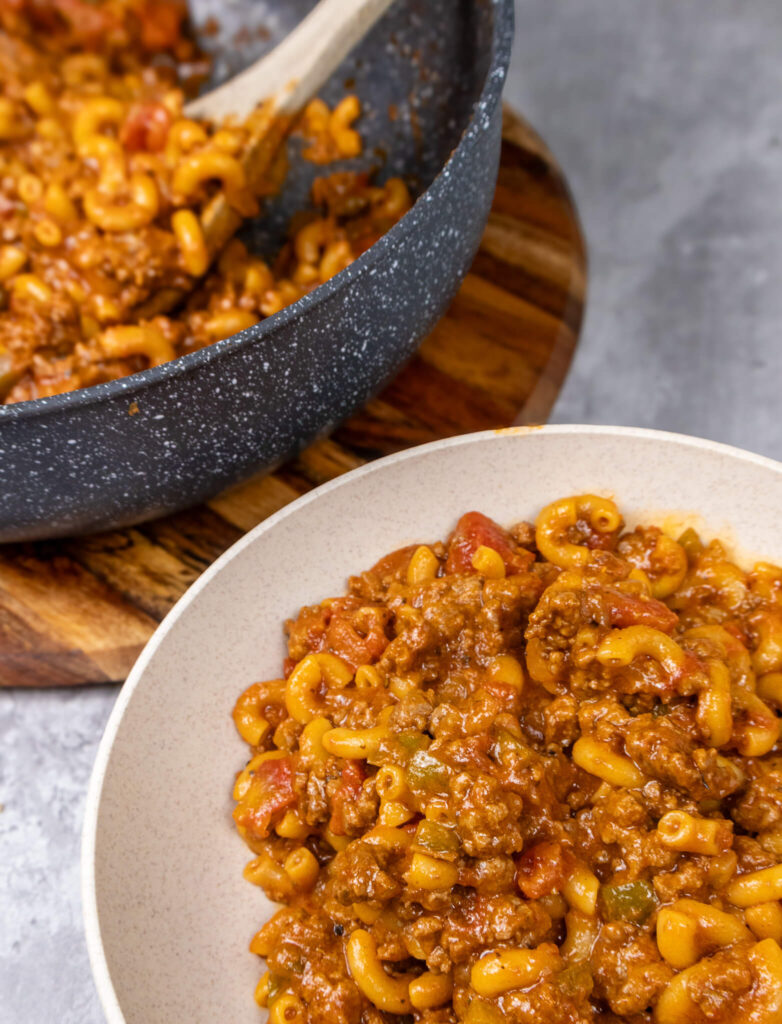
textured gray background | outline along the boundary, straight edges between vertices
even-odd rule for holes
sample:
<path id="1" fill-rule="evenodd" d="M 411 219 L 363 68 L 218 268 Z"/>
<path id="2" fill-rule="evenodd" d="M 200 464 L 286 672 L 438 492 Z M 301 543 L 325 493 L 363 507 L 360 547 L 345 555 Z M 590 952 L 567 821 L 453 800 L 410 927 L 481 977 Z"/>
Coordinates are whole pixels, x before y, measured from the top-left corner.
<path id="1" fill-rule="evenodd" d="M 581 211 L 590 253 L 589 297 L 582 343 L 552 420 L 652 426 L 708 437 L 782 457 L 779 405 L 782 363 L 782 6 L 775 0 L 522 0 L 517 3 L 517 46 L 507 94 L 538 128 L 565 168 Z"/>
<path id="2" fill-rule="evenodd" d="M 507 96 L 542 133 L 566 170 L 582 214 L 591 257 L 588 313 L 580 349 L 553 418 L 557 420 L 648 425 L 708 436 L 779 457 L 782 450 L 780 415 L 782 292 L 782 6 L 774 0 L 517 0 L 517 42 Z M 79 691 L 0 694 L 0 1001 L 0 1023 L 9 1024 L 99 1024 L 103 1020 L 90 977 L 82 931 L 79 892 L 79 839 L 85 791 L 99 736 L 117 693 L 112 687 Z"/>

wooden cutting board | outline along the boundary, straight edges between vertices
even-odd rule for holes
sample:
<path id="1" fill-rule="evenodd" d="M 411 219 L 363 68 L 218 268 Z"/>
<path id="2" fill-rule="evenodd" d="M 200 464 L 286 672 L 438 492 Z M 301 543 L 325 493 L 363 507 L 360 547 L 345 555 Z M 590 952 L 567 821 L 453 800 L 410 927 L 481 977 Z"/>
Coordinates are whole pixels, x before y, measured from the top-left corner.
<path id="1" fill-rule="evenodd" d="M 586 256 L 578 218 L 562 174 L 544 143 L 520 117 L 506 110 L 501 165 L 491 216 L 476 260 L 452 306 L 413 358 L 383 392 L 326 439 L 319 441 L 271 475 L 254 478 L 199 507 L 129 529 L 81 538 L 0 547 L 0 686 L 57 686 L 122 681 L 160 620 L 195 579 L 231 544 L 275 511 L 312 488 L 371 459 L 438 438 L 488 428 L 545 421 L 565 375 L 580 329 L 585 291 Z"/>

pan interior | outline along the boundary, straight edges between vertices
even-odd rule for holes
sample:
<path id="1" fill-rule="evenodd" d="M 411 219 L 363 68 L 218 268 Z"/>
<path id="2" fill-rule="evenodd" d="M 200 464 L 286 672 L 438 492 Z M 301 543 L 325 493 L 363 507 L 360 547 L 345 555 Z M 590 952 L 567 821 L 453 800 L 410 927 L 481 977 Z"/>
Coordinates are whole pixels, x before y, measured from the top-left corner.
<path id="1" fill-rule="evenodd" d="M 285 239 L 293 215 L 310 207 L 310 190 L 315 177 L 334 170 L 353 169 L 373 173 L 380 182 L 391 176 L 403 176 L 415 196 L 425 190 L 441 170 L 469 122 L 489 69 L 492 28 L 492 6 L 489 0 L 396 0 L 388 12 L 338 69 L 320 94 L 331 106 L 353 91 L 362 101 L 363 113 L 357 125 L 364 141 L 364 152 L 360 158 L 320 168 L 298 157 L 303 143 L 294 137 L 289 142 L 290 161 L 285 186 L 279 194 L 268 201 L 261 216 L 244 227 L 242 237 L 255 252 L 271 258 Z M 268 51 L 315 5 L 313 0 L 190 0 L 191 15 L 203 47 L 214 57 L 212 85 L 219 84 Z"/>

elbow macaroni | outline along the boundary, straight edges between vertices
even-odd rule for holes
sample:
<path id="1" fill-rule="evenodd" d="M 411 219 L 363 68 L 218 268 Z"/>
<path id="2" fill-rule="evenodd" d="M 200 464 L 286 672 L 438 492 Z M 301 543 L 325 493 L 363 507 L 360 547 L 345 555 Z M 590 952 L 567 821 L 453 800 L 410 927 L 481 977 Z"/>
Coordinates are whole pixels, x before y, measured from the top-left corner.
<path id="1" fill-rule="evenodd" d="M 404 1014 L 410 1012 L 411 1006 L 409 991 L 411 979 L 405 976 L 394 978 L 387 974 L 377 955 L 376 945 L 370 934 L 362 929 L 357 929 L 351 935 L 346 946 L 346 955 L 351 975 L 361 991 L 377 1009 L 396 1014 Z"/>
<path id="2" fill-rule="evenodd" d="M 674 547 L 649 528 L 621 538 L 618 509 L 594 519 L 595 504 L 573 498 L 556 506 L 577 518 L 553 540 L 588 552 L 579 568 L 563 568 L 532 552 L 529 527 L 505 531 L 474 512 L 446 545 L 415 545 L 397 552 L 351 581 L 349 595 L 303 609 L 289 629 L 288 678 L 248 687 L 233 710 L 237 729 L 251 748 L 251 759 L 235 780 L 236 824 L 254 854 L 244 876 L 286 905 L 255 937 L 250 950 L 267 958 L 269 973 L 257 984 L 256 1001 L 278 1015 L 306 1021 L 314 994 L 339 993 L 339 1014 L 490 1024 L 532 1013 L 536 1020 L 654 1020 L 656 1024 L 708 1024 L 748 1021 L 776 1024 L 782 1004 L 782 832 L 776 819 L 779 763 L 776 671 L 755 676 L 749 647 L 759 645 L 758 610 L 782 598 L 782 574 L 755 573 L 744 617 L 732 605 L 742 581 L 719 551 L 691 538 Z M 247 273 L 241 246 L 224 254 L 224 272 L 240 282 Z M 698 583 L 702 559 L 727 591 Z M 302 240 L 302 255 L 310 258 L 321 243 L 316 230 Z M 659 553 L 646 583 L 640 553 Z M 731 618 L 716 621 L 722 602 L 731 601 Z"/>
<path id="3" fill-rule="evenodd" d="M 621 526 L 622 521 L 615 504 L 609 499 L 587 494 L 572 498 L 562 499 L 547 506 L 539 515 L 536 525 L 536 543 L 543 556 L 555 565 L 568 569 L 578 569 L 590 560 L 591 554 L 588 548 L 567 539 L 568 531 L 574 529 L 581 520 L 599 534 L 610 534 L 616 532 Z"/>
<path id="4" fill-rule="evenodd" d="M 670 848 L 696 854 L 718 855 L 726 849 L 730 842 L 730 833 L 723 822 L 704 818 L 697 818 L 681 810 L 668 811 L 660 818 L 657 828 L 661 842 Z"/>
<path id="5" fill-rule="evenodd" d="M 629 665 L 637 656 L 644 655 L 658 661 L 670 676 L 677 676 L 682 672 L 686 657 L 685 653 L 674 640 L 659 630 L 645 625 L 636 625 L 612 631 L 601 643 L 597 652 L 597 660 L 608 667 L 623 667 Z"/>
<path id="6" fill-rule="evenodd" d="M 488 954 L 480 959 L 472 968 L 470 978 L 471 987 L 480 995 L 489 997 L 499 995 L 510 990 L 528 988 L 558 968 L 561 962 L 559 953 L 555 946 L 548 944 L 533 950 L 523 949 L 510 949 Z"/>
<path id="7" fill-rule="evenodd" d="M 671 906 L 662 908 L 658 915 L 656 929 L 657 944 L 661 955 L 674 967 L 681 970 L 693 964 L 709 952 L 719 948 L 750 940 L 751 936 L 746 927 L 738 917 L 710 905 L 690 899 L 680 899 Z"/>
<path id="8" fill-rule="evenodd" d="M 588 737 L 581 736 L 574 745 L 572 754 L 574 762 L 585 771 L 614 786 L 629 788 L 636 788 L 642 786 L 645 780 L 643 774 L 628 757 L 616 753 L 606 744 Z"/>
<path id="9" fill-rule="evenodd" d="M 756 995 L 750 1016 L 744 1019 L 771 1024 L 782 1014 L 782 949 L 771 939 L 756 944 L 748 953 L 748 961 L 753 978 Z M 701 965 L 696 964 L 677 974 L 664 990 L 655 1008 L 655 1024 L 686 1024 L 705 1019 L 689 990 L 688 984 L 699 970 Z"/>
<path id="10" fill-rule="evenodd" d="M 145 0 L 108 0 L 101 4 L 69 3 L 67 16 L 54 8 L 44 28 L 36 22 L 52 4 L 22 1 L 3 15 L 5 96 L 0 97 L 0 152 L 6 189 L 15 199 L 4 221 L 4 247 L 0 254 L 0 275 L 15 300 L 0 312 L 0 345 L 5 352 L 4 334 L 13 337 L 13 372 L 0 376 L 0 402 L 24 401 L 111 380 L 145 368 L 131 356 L 110 355 L 100 343 L 91 304 L 104 303 L 114 311 L 97 325 L 146 329 L 149 320 L 166 315 L 167 360 L 221 340 L 279 311 L 343 270 L 410 208 L 409 191 L 399 178 L 377 187 L 358 172 L 340 172 L 315 182 L 312 201 L 323 224 L 315 258 L 304 263 L 286 248 L 272 271 L 256 258 L 246 258 L 242 282 L 226 278 L 213 264 L 222 246 L 211 241 L 220 234 L 213 217 L 224 202 L 243 218 L 257 215 L 261 201 L 279 188 L 285 171 L 283 159 L 267 160 L 277 142 L 282 142 L 291 125 L 264 107 L 241 124 L 208 124 L 186 118 L 177 62 L 191 68 L 198 52 L 180 25 L 185 5 L 176 0 L 160 0 L 157 27 L 145 28 L 153 6 Z M 361 111 L 358 97 L 348 95 L 331 110 L 323 103 L 319 130 L 327 145 L 326 160 L 356 157 L 363 147 L 354 125 Z M 96 45 L 87 26 L 106 19 L 99 41 L 106 53 L 75 52 L 83 33 L 88 47 Z"/>
<path id="11" fill-rule="evenodd" d="M 306 723 L 320 716 L 322 706 L 318 696 L 318 691 L 324 679 L 345 686 L 352 680 L 353 674 L 345 663 L 332 655 L 324 654 L 313 654 L 306 657 L 295 667 L 288 680 L 285 693 L 285 704 L 290 715 L 299 722 Z"/>

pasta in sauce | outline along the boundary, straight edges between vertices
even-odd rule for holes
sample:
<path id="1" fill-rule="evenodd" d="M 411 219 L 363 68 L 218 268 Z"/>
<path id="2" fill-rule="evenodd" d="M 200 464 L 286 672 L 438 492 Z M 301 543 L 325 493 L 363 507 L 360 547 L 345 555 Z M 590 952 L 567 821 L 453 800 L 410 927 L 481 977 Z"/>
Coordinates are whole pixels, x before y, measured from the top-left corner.
<path id="1" fill-rule="evenodd" d="M 244 876 L 284 906 L 254 937 L 249 948 L 268 964 L 254 995 L 274 1024 L 378 1024 L 395 1020 L 476 1024 L 620 1024 L 771 1024 L 782 1020 L 782 765 L 779 740 L 782 699 L 782 569 L 760 561 L 748 573 L 733 563 L 720 542 L 704 543 L 691 529 L 675 540 L 651 524 L 628 531 L 613 500 L 582 494 L 553 502 L 531 523 L 505 529 L 476 511 L 465 514 L 445 543 L 412 545 L 389 555 L 350 582 L 347 594 L 302 609 L 288 625 L 288 654 L 281 677 L 249 686 L 233 709 L 236 727 L 252 750 L 234 788 L 236 828 L 253 853 Z"/>
<path id="2" fill-rule="evenodd" d="M 271 267 L 234 237 L 219 254 L 213 269 L 204 231 L 205 216 L 219 193 L 242 219 L 257 215 L 264 198 L 280 188 L 286 171 L 284 150 L 258 174 L 248 156 L 255 138 L 282 136 L 287 126 L 273 120 L 263 105 L 243 123 L 210 124 L 189 119 L 182 112 L 193 74 L 206 69 L 187 33 L 183 0 L 0 0 L 0 306 L 0 400 L 9 403 L 58 394 L 130 374 L 228 337 L 289 305 L 349 265 L 405 213 L 412 202 L 405 183 L 396 177 L 377 187 L 366 174 L 343 171 L 314 181 L 312 212 L 299 218 L 289 242 Z M 332 110 L 316 99 L 306 108 L 299 126 L 309 141 L 303 155 L 319 164 L 359 155 L 362 141 L 354 126 L 362 110 L 357 96 L 347 96 Z"/>

